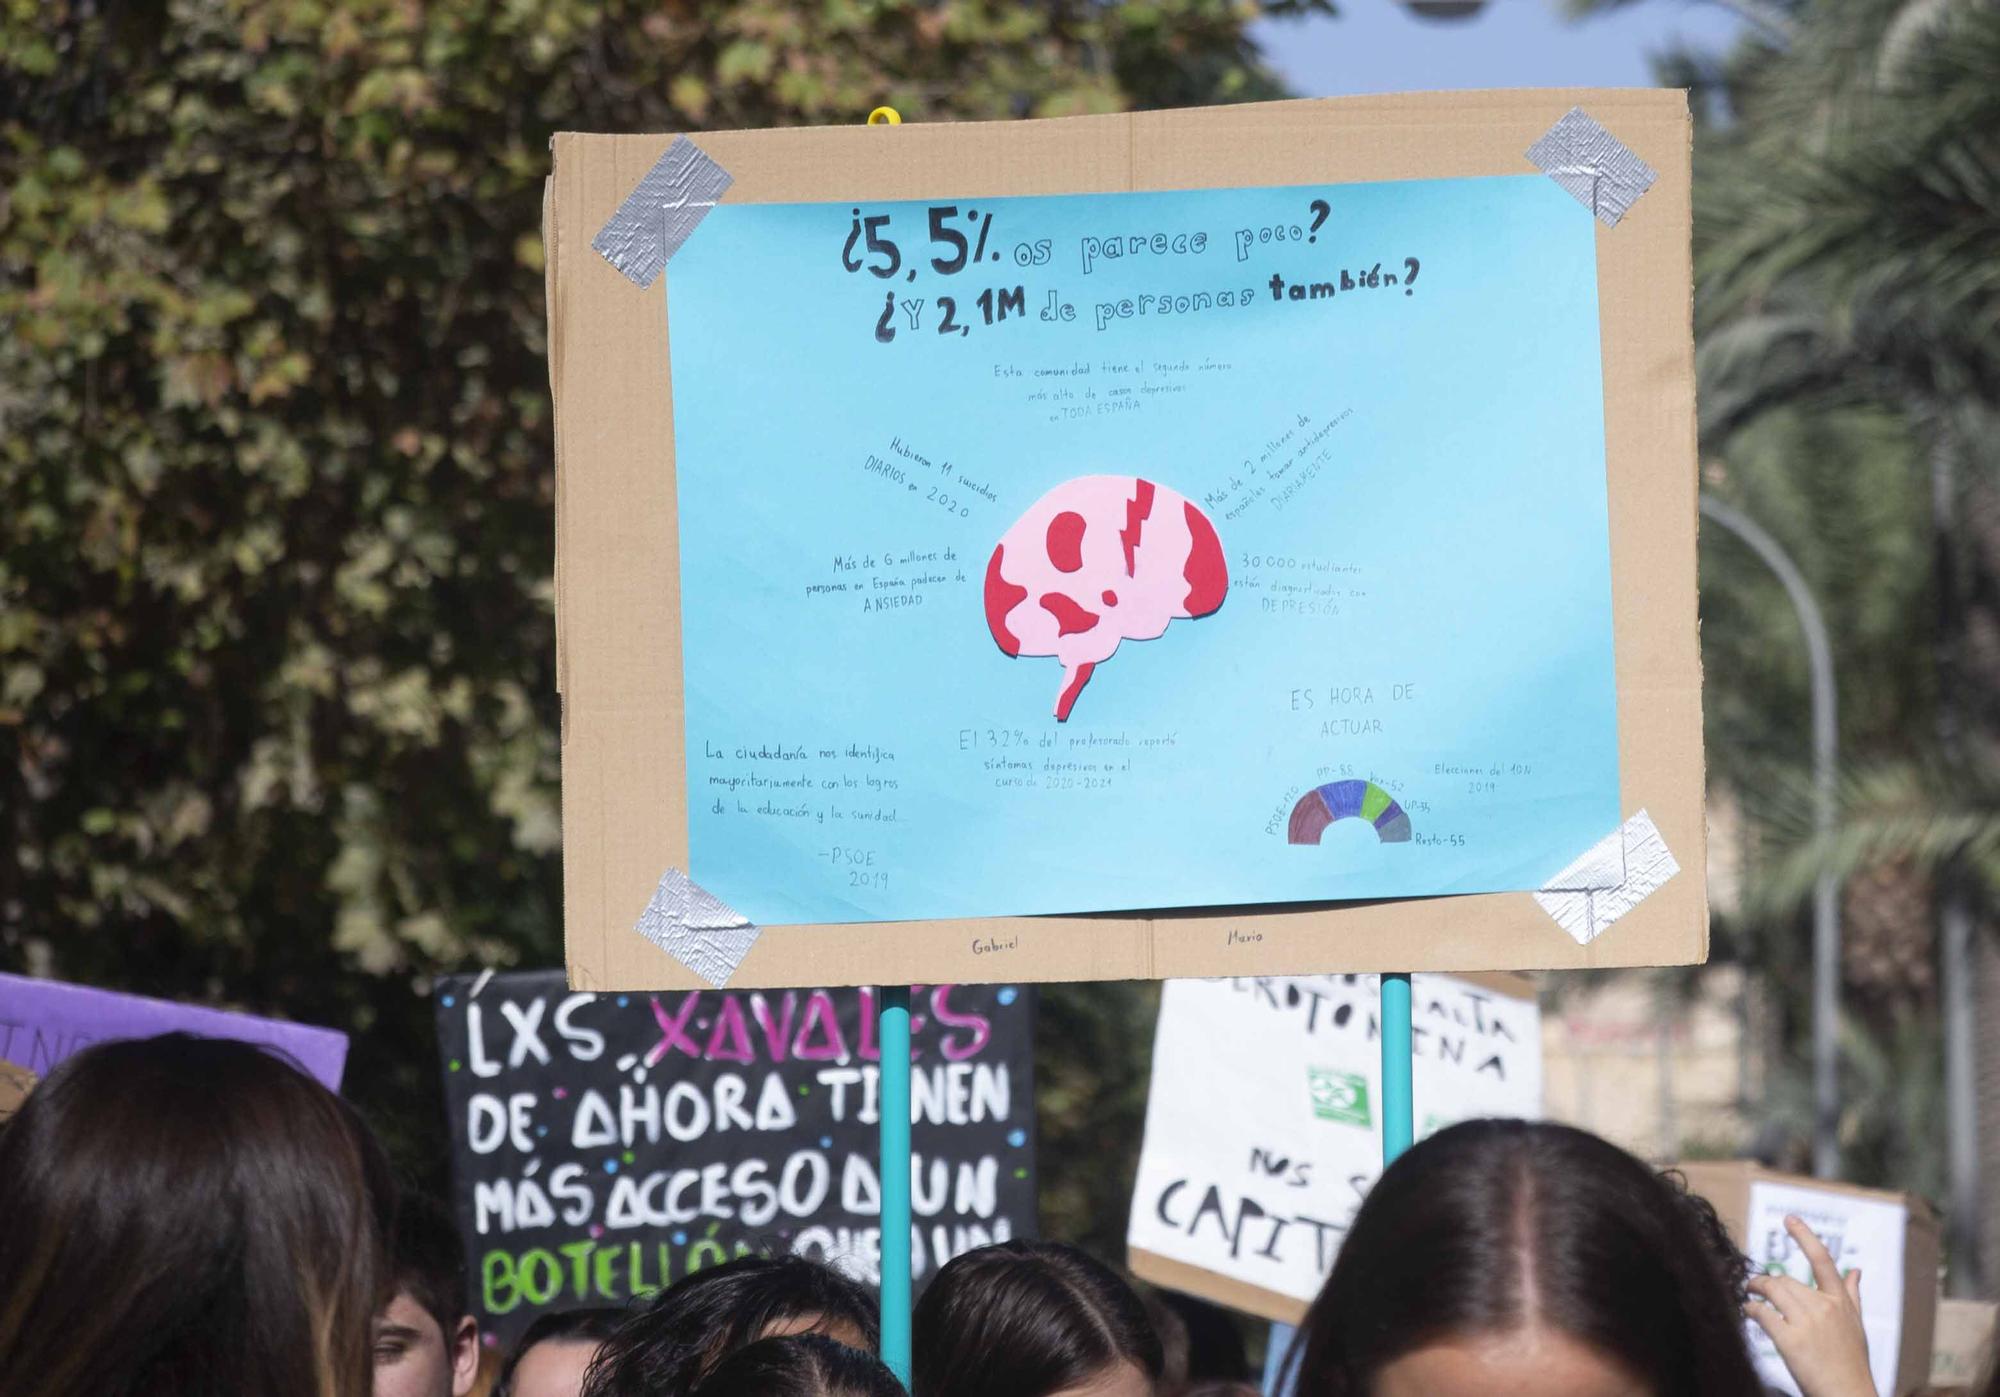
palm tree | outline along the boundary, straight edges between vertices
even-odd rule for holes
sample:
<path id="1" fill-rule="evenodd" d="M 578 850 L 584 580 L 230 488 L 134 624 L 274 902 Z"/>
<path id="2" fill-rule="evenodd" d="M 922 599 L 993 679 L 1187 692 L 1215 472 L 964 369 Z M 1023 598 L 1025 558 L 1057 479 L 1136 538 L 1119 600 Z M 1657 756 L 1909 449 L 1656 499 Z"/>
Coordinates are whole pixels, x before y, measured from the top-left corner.
<path id="1" fill-rule="evenodd" d="M 1721 66 L 1683 56 L 1674 70 L 1719 111 L 1704 127 L 1697 165 L 1697 331 L 1704 444 L 1726 456 L 1738 432 L 1775 410 L 1885 407 L 1900 416 L 1928 467 L 1933 558 L 1935 718 L 1929 744 L 1945 781 L 1916 787 L 1910 769 L 1865 780 L 1853 789 L 1847 828 L 1826 848 L 1808 844 L 1778 885 L 1797 890 L 1801 876 L 1830 863 L 1846 873 L 1893 856 L 1918 855 L 1932 871 L 1941 945 L 1954 1280 L 1962 1288 L 1979 1284 L 1979 1216 L 1980 1163 L 1990 1186 L 2000 1186 L 2000 1048 L 1977 1075 L 1976 1002 L 2000 1017 L 2000 952 L 1989 926 L 2000 898 L 1992 857 L 2000 820 L 2000 728 L 2000 321 L 2000 7 L 1987 0 L 1756 0 L 1756 29 Z M 1623 0 L 1572 0 L 1577 11 L 1604 9 Z"/>
<path id="2" fill-rule="evenodd" d="M 1983 877 L 1985 827 L 2000 825 L 2000 784 L 1980 779 L 2000 738 L 2000 671 L 1975 637 L 1995 623 L 2000 487 L 1989 447 L 2000 378 L 2000 15 L 1989 5 L 1922 0 L 1848 0 L 1811 6 L 1794 47 L 1774 69 L 1763 110 L 1747 112 L 1728 178 L 1709 182 L 1708 225 L 1719 232 L 1703 251 L 1700 278 L 1710 378 L 1718 390 L 1707 428 L 1721 433 L 1772 402 L 1870 400 L 1899 405 L 1929 458 L 1935 557 L 1937 753 L 1957 781 L 1925 791 L 1933 814 L 1916 842 L 1933 854 L 1942 967 L 1952 1250 L 1956 1285 L 1976 1289 L 1982 1280 L 1980 1163 L 2000 1181 L 2000 1099 L 1977 1100 L 1977 1001 L 2000 1008 L 2000 959 L 1988 927 L 1996 889 Z M 1868 799 L 1854 806 L 1844 860 L 1850 864 L 1899 852 L 1908 806 Z M 1940 809 L 1936 791 L 1960 796 Z"/>

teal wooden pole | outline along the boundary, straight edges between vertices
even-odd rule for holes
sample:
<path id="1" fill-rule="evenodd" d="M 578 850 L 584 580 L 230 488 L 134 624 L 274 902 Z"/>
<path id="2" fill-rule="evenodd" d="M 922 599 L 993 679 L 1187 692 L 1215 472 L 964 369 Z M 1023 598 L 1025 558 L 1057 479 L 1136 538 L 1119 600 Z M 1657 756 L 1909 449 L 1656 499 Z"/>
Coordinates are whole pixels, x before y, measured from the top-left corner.
<path id="1" fill-rule="evenodd" d="M 1414 1125 L 1412 1086 L 1413 1047 L 1411 1021 L 1411 987 L 1409 974 L 1383 974 L 1380 986 L 1381 1071 L 1383 1135 L 1382 1157 L 1385 1168 L 1413 1143 Z"/>
<path id="2" fill-rule="evenodd" d="M 1414 1142 L 1414 1121 L 1412 1082 L 1413 1054 L 1410 975 L 1406 974 L 1383 974 L 1380 985 L 1381 1099 L 1380 1111 L 1383 1123 L 1382 1159 L 1385 1169 Z M 1271 1324 L 1263 1386 L 1266 1397 L 1291 1397 L 1280 1383 L 1282 1361 L 1296 1334 L 1291 1325 Z"/>
<path id="3" fill-rule="evenodd" d="M 880 989 L 878 1035 L 880 1047 L 880 1086 L 879 1161 L 881 1208 L 881 1254 L 880 1331 L 882 1360 L 907 1388 L 911 1370 L 912 1263 L 911 1252 L 911 1058 L 910 993 L 909 986 L 885 986 Z"/>

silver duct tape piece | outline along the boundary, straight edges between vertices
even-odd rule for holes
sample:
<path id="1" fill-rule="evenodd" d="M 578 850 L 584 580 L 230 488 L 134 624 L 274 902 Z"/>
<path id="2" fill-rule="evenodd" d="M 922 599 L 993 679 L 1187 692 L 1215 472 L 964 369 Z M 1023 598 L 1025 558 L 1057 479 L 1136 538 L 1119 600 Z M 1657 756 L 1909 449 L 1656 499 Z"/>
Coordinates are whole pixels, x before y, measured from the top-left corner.
<path id="1" fill-rule="evenodd" d="M 669 866 L 633 929 L 718 989 L 733 975 L 760 935 L 760 927 L 696 884 L 684 872 Z"/>
<path id="2" fill-rule="evenodd" d="M 1620 888 L 1626 881 L 1627 865 L 1625 844 L 1616 831 L 1612 835 L 1606 836 L 1542 885 L 1541 893 L 1576 893 Z"/>
<path id="3" fill-rule="evenodd" d="M 611 265 L 641 288 L 648 288 L 734 181 L 728 172 L 685 136 L 678 136 L 593 239 L 592 245 Z"/>
<path id="4" fill-rule="evenodd" d="M 1590 943 L 1681 870 L 1647 811 L 1640 810 L 1533 894 L 1540 907 L 1581 946 Z M 1607 871 L 1616 863 L 1622 863 L 1623 877 L 1615 886 L 1578 886 L 1579 882 Z"/>
<path id="5" fill-rule="evenodd" d="M 1658 178 L 1655 171 L 1578 106 L 1567 113 L 1526 151 L 1527 158 L 1592 212 L 1605 226 L 1614 226 Z"/>

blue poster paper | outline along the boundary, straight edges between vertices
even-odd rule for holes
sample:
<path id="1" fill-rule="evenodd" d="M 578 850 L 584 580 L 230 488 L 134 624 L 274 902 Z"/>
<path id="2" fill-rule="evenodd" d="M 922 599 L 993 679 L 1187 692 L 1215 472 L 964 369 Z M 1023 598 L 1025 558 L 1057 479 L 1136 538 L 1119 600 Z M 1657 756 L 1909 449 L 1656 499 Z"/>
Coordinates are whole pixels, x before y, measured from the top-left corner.
<path id="1" fill-rule="evenodd" d="M 1293 902 L 1534 889 L 1621 821 L 1594 221 L 1546 177 L 1522 176 L 1314 187 L 715 208 L 670 265 L 668 289 L 681 564 L 691 876 L 757 923 L 840 922 Z"/>

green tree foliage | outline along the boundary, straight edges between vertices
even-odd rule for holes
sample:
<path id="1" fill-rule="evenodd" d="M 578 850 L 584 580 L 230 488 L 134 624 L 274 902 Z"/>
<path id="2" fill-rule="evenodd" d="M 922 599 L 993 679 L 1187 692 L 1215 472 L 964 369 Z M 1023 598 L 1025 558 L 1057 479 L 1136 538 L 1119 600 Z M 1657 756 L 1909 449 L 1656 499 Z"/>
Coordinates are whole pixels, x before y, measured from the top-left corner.
<path id="1" fill-rule="evenodd" d="M 412 1158 L 435 1170 L 440 1133 L 424 976 L 448 966 L 556 961 L 560 919 L 552 604 L 552 476 L 539 217 L 549 138 L 556 129 L 669 130 L 855 121 L 884 101 L 916 120 L 1042 116 L 1276 95 L 1245 34 L 1259 12 L 1326 6 L 1210 0 L 952 0 L 512 0 L 176 0 L 166 5 L 0 0 L 0 829 L 0 965 L 340 1024 L 358 1034 L 349 1087 Z M 1095 1033 L 1097 994 L 1120 1024 L 1139 1000 L 1129 987 L 1052 998 L 1053 1058 Z M 1069 1138 L 1059 1117 L 1044 1134 L 1059 1173 Z M 1118 1101 L 1123 1138 L 1137 1140 L 1129 1093 Z M 1094 1110 L 1073 1082 L 1065 1111 Z"/>
<path id="2" fill-rule="evenodd" d="M 1774 987 L 1796 1070 L 1777 1071 L 1776 1100 L 1804 1105 L 1808 944 L 1799 909 L 1818 870 L 1830 864 L 1848 879 L 1847 1042 L 1843 1124 L 1848 1172 L 1864 1180 L 1935 1191 L 1942 1180 L 1942 1141 L 1935 1106 L 1938 1057 L 1933 871 L 1955 870 L 2000 891 L 2000 780 L 1990 774 L 2000 725 L 2000 473 L 1993 419 L 2000 408 L 2000 10 L 1982 0 L 1742 0 L 1750 35 L 1722 59 L 1680 55 L 1669 70 L 1696 91 L 1696 308 L 1706 486 L 1738 503 L 1779 538 L 1807 575 L 1834 631 L 1847 785 L 1845 826 L 1828 846 L 1813 842 L 1806 819 L 1806 674 L 1795 622 L 1776 584 L 1732 537 L 1704 531 L 1702 591 L 1712 786 L 1735 796 L 1749 815 L 1750 911 L 1723 939 Z"/>
<path id="3" fill-rule="evenodd" d="M 1928 500 L 1917 449 L 1900 418 L 1877 409 L 1771 411 L 1734 433 L 1710 461 L 1710 483 L 1774 533 L 1808 579 L 1831 632 L 1840 704 L 1842 754 L 1849 763 L 1914 761 L 1927 750 L 1932 684 Z M 1714 831 L 1742 845 L 1723 854 L 1741 859 L 1750 876 L 1748 905 L 1717 916 L 1717 953 L 1749 967 L 1776 1017 L 1777 1036 L 1755 1117 L 1760 1143 L 1791 1167 L 1806 1168 L 1812 1127 L 1810 1043 L 1810 926 L 1801 912 L 1811 876 L 1773 897 L 1785 856 L 1809 838 L 1810 687 L 1804 645 L 1790 600 L 1765 566 L 1734 534 L 1710 525 L 1702 533 L 1700 557 L 1705 720 L 1712 797 L 1735 804 L 1744 818 Z M 1934 1121 L 1899 1109 L 1917 1101 L 1934 1102 L 1937 1045 L 1932 946 L 1922 880 L 1894 879 L 1898 893 L 1872 922 L 1856 881 L 1845 900 L 1847 1033 L 1842 1090 L 1843 1169 L 1857 1181 L 1937 1193 L 1943 1177 Z"/>

